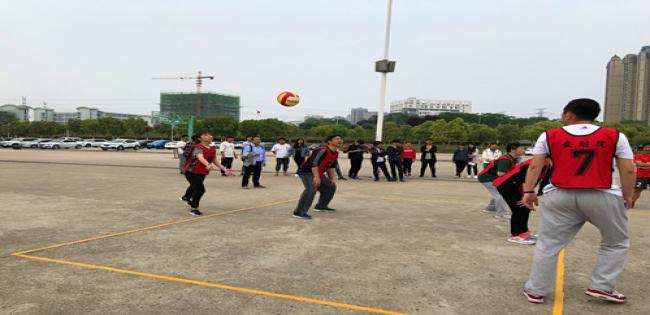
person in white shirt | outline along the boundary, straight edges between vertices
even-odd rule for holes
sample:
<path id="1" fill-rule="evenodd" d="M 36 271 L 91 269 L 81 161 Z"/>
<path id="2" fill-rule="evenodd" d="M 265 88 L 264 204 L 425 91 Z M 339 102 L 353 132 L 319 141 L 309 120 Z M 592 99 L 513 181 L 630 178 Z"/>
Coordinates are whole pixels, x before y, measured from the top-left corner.
<path id="1" fill-rule="evenodd" d="M 180 140 L 176 145 L 176 149 L 178 154 L 179 160 L 179 171 L 182 175 L 182 171 L 187 161 L 184 155 L 184 150 L 187 144 L 188 139 L 188 135 L 182 135 Z"/>
<path id="2" fill-rule="evenodd" d="M 221 164 L 225 166 L 227 170 L 228 169 L 232 169 L 232 165 L 233 161 L 238 157 L 235 151 L 234 138 L 233 136 L 227 136 L 226 141 L 221 143 L 220 146 L 219 151 L 221 155 Z M 226 176 L 225 170 L 221 170 L 222 176 Z"/>
<path id="3" fill-rule="evenodd" d="M 275 168 L 276 172 L 275 176 L 279 176 L 280 169 L 282 169 L 284 175 L 287 176 L 287 173 L 289 165 L 289 159 L 291 152 L 291 146 L 286 143 L 286 138 L 280 137 L 277 143 L 272 147 L 271 152 L 273 152 L 276 158 L 276 166 Z"/>
<path id="4" fill-rule="evenodd" d="M 489 147 L 483 151 L 482 156 L 483 168 L 485 168 L 492 162 L 499 158 L 502 154 L 500 150 L 498 148 L 496 143 L 491 143 Z"/>

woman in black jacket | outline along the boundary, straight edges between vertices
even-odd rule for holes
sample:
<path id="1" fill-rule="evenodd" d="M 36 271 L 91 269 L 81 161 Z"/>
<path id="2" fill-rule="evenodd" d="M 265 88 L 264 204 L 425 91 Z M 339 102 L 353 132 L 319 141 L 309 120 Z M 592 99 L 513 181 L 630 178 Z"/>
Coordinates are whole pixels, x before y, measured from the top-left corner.
<path id="1" fill-rule="evenodd" d="M 421 164 L 420 177 L 424 176 L 427 166 L 430 168 L 431 172 L 433 178 L 436 178 L 436 170 L 435 165 L 437 161 L 436 152 L 437 154 L 437 146 L 432 143 L 434 142 L 430 139 L 427 139 L 425 144 L 421 148 Z"/>
<path id="2" fill-rule="evenodd" d="M 394 180 L 389 176 L 388 171 L 386 165 L 386 151 L 383 147 L 383 143 L 380 141 L 376 141 L 373 143 L 373 147 L 371 151 L 371 162 L 373 169 L 373 175 L 375 181 L 379 181 L 379 169 L 381 169 L 384 175 L 389 182 Z"/>

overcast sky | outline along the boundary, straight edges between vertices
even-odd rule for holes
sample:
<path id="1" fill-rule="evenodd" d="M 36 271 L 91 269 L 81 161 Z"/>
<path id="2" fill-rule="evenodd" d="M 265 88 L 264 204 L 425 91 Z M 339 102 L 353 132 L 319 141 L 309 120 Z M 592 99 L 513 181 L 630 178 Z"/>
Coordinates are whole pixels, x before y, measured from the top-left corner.
<path id="1" fill-rule="evenodd" d="M 204 90 L 241 95 L 243 119 L 252 118 L 259 109 L 263 117 L 300 121 L 305 114 L 347 115 L 352 107 L 365 107 L 375 110 L 378 106 L 380 75 L 374 72 L 374 61 L 382 59 L 386 13 L 386 0 L 257 0 L 253 1 L 77 0 L 0 0 L 0 104 L 20 102 L 21 96 L 27 96 L 28 105 L 39 106 L 46 100 L 50 107 L 60 111 L 71 110 L 78 106 L 96 106 L 105 111 L 147 114 L 158 109 L 160 91 L 194 91 L 194 82 L 190 80 L 150 80 L 156 76 L 192 76 L 199 70 L 216 78 L 205 83 Z M 472 100 L 474 112 L 504 112 L 511 115 L 526 116 L 534 113 L 536 108 L 546 108 L 555 118 L 569 99 L 590 96 L 603 104 L 606 64 L 611 56 L 638 52 L 643 45 L 650 45 L 650 0 L 488 0 L 482 1 L 394 0 L 390 59 L 397 61 L 397 69 L 388 79 L 388 102 L 409 97 Z M 293 108 L 283 108 L 276 103 L 276 95 L 286 89 L 301 95 L 301 103 Z"/>

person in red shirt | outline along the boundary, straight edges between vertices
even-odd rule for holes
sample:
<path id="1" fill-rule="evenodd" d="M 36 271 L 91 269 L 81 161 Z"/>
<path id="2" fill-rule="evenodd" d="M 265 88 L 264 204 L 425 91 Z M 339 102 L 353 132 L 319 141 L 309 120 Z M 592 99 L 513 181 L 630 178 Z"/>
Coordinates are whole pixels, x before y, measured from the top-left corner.
<path id="1" fill-rule="evenodd" d="M 635 187 L 634 198 L 635 203 L 639 198 L 643 190 L 647 189 L 650 185 L 650 143 L 647 143 L 642 146 L 642 152 L 634 156 L 634 162 L 637 168 L 636 173 L 637 180 Z"/>
<path id="2" fill-rule="evenodd" d="M 411 172 L 412 164 L 416 157 L 416 151 L 414 147 L 412 146 L 411 142 L 406 142 L 406 143 L 403 149 L 402 155 L 403 161 L 403 165 L 405 176 L 411 176 Z"/>

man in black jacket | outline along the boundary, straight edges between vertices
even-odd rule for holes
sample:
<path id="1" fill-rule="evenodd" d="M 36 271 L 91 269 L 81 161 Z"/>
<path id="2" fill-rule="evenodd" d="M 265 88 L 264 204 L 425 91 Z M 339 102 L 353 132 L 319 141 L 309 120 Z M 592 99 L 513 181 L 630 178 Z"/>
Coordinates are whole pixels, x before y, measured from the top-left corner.
<path id="1" fill-rule="evenodd" d="M 374 145 L 371 151 L 371 161 L 373 168 L 373 175 L 375 181 L 379 181 L 379 168 L 381 170 L 388 181 L 393 181 L 388 172 L 386 165 L 386 151 L 383 147 L 383 143 L 380 141 L 376 141 L 372 144 Z"/>
<path id="2" fill-rule="evenodd" d="M 403 170 L 403 160 L 402 158 L 403 148 L 400 140 L 393 140 L 391 145 L 386 151 L 388 157 L 391 170 L 391 173 L 393 181 L 396 181 L 397 178 L 396 169 L 399 176 L 399 180 L 404 183 Z"/>
<path id="3" fill-rule="evenodd" d="M 353 144 L 349 145 L 347 153 L 350 160 L 351 166 L 349 172 L 349 178 L 354 179 L 359 179 L 358 174 L 362 166 L 364 152 L 366 152 L 366 148 L 364 144 L 364 141 L 360 139 Z"/>
<path id="4" fill-rule="evenodd" d="M 430 169 L 433 178 L 436 178 L 436 170 L 435 165 L 437 161 L 436 152 L 437 154 L 437 146 L 433 144 L 432 139 L 427 139 L 425 144 L 421 148 L 421 164 L 420 177 L 424 177 L 426 171 L 427 165 Z"/>

